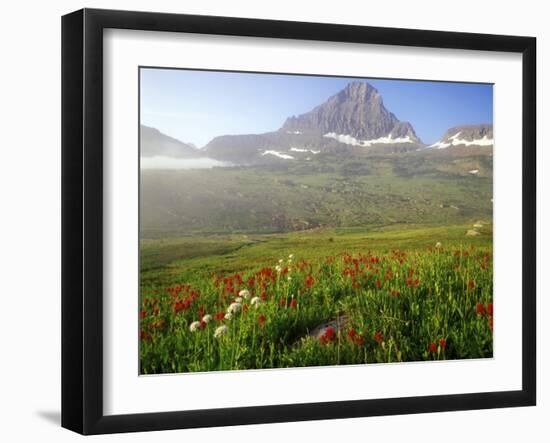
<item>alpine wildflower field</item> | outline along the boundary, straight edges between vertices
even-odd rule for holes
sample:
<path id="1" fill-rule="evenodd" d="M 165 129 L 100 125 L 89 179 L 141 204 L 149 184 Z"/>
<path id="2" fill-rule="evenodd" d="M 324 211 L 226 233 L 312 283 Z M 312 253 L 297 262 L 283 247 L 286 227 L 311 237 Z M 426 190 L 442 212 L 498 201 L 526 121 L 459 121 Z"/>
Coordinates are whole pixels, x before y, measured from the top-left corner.
<path id="1" fill-rule="evenodd" d="M 163 266 L 163 278 L 142 277 L 139 318 L 140 324 L 140 374 L 150 374 L 399 362 L 457 359 L 490 358 L 493 352 L 493 276 L 492 245 L 475 240 L 442 242 L 385 249 L 379 247 L 346 249 L 348 245 L 334 242 L 331 237 L 322 239 L 331 247 L 319 247 L 315 254 L 310 252 L 317 247 L 288 249 L 282 244 L 268 251 L 273 260 L 255 259 L 241 267 L 221 265 L 213 268 L 203 265 L 187 273 Z M 212 255 L 208 260 L 222 260 L 219 255 Z"/>

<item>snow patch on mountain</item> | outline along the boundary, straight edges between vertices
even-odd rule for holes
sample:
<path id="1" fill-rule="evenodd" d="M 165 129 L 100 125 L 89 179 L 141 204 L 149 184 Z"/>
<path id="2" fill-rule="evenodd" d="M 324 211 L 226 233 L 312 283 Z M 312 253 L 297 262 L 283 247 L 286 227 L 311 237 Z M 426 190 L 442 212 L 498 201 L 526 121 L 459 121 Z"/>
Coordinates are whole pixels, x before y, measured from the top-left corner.
<path id="1" fill-rule="evenodd" d="M 263 156 L 268 155 L 272 155 L 282 159 L 294 159 L 294 157 L 290 155 L 273 150 L 265 150 L 261 155 Z"/>
<path id="2" fill-rule="evenodd" d="M 369 140 L 359 140 L 350 135 L 341 134 L 337 134 L 333 132 L 324 134 L 324 137 L 334 139 L 342 143 L 357 146 L 369 147 L 376 144 L 389 144 L 410 143 L 414 143 L 414 140 L 411 139 L 409 135 L 403 137 L 399 137 L 393 138 L 391 134 L 387 136 Z"/>
<path id="3" fill-rule="evenodd" d="M 322 151 L 318 150 L 309 149 L 292 147 L 291 146 L 290 151 L 297 152 L 299 152 L 304 153 L 309 152 L 313 154 L 318 154 Z"/>
<path id="4" fill-rule="evenodd" d="M 444 149 L 453 146 L 463 145 L 468 146 L 476 145 L 477 146 L 491 146 L 494 142 L 493 138 L 488 138 L 487 135 L 483 136 L 481 139 L 467 140 L 458 138 L 462 132 L 458 132 L 452 136 L 447 138 L 447 140 L 441 140 L 427 147 L 429 148 Z"/>

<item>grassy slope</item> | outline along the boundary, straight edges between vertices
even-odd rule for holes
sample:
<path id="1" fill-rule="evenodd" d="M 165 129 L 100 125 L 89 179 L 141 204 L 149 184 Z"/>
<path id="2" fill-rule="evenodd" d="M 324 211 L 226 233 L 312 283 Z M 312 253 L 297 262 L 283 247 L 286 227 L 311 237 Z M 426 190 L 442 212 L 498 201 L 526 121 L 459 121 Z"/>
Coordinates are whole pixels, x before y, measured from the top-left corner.
<path id="1" fill-rule="evenodd" d="M 366 231 L 358 229 L 328 229 L 297 233 L 269 235 L 187 238 L 142 241 L 141 307 L 144 316 L 142 320 L 141 373 L 175 372 L 304 366 L 487 357 L 492 356 L 492 317 L 476 314 L 477 305 L 489 306 L 492 301 L 492 230 L 490 225 L 480 229 L 481 236 L 465 237 L 472 224 L 447 226 L 383 227 Z M 261 289 L 246 282 L 264 267 L 273 269 L 279 258 L 285 258 L 292 253 L 296 261 L 288 283 L 285 277 L 266 287 L 267 300 L 230 320 L 213 321 L 203 330 L 191 333 L 190 324 L 199 318 L 201 305 L 209 315 L 225 310 L 240 288 L 249 287 L 253 295 L 260 295 Z M 366 271 L 359 279 L 362 287 L 354 288 L 344 271 L 346 267 L 353 269 L 353 264 L 344 265 L 346 251 L 354 257 L 381 257 L 381 262 L 368 271 L 366 263 L 359 266 Z M 306 335 L 320 323 L 333 319 L 342 313 L 346 315 L 349 323 L 327 343 Z M 165 290 L 179 285 L 188 285 L 200 295 L 187 311 L 174 312 L 174 301 L 186 297 L 186 291 L 174 300 Z M 237 272 L 244 280 L 229 298 L 222 297 L 223 286 L 215 286 L 213 276 L 233 277 Z M 228 327 L 227 335 L 217 339 L 213 332 L 221 325 Z M 314 276 L 314 284 L 308 289 L 303 285 L 307 275 Z M 419 282 L 418 288 L 405 282 L 407 275 Z M 403 264 L 395 260 L 395 250 L 402 251 Z M 347 338 L 352 329 L 361 342 Z M 437 241 L 442 243 L 441 253 L 433 248 Z M 293 297 L 298 301 L 295 307 L 287 307 Z M 264 316 L 266 324 L 259 326 L 259 315 Z M 486 269 L 479 268 L 483 260 L 488 260 Z M 334 257 L 331 265 L 325 260 L 329 255 Z M 388 282 L 388 270 L 393 273 Z"/>
<path id="2" fill-rule="evenodd" d="M 207 279 L 211 274 L 241 272 L 264 266 L 271 266 L 281 257 L 294 253 L 307 260 L 318 259 L 348 251 L 353 253 L 372 251 L 384 253 L 396 249 L 410 250 L 423 249 L 434 245 L 438 241 L 447 246 L 492 246 L 492 228 L 488 226 L 480 230 L 483 235 L 476 237 L 465 237 L 466 231 L 471 228 L 471 223 L 445 226 L 430 225 L 402 226 L 397 225 L 367 229 L 357 228 L 319 229 L 281 234 L 257 235 L 197 236 L 174 238 L 141 240 L 141 280 L 144 287 L 171 284 L 176 280 L 181 282 L 201 275 Z"/>
<path id="3" fill-rule="evenodd" d="M 441 158 L 435 156 L 427 158 L 406 154 L 376 158 L 358 159 L 336 163 L 327 158 L 304 163 L 242 168 L 222 168 L 210 170 L 178 171 L 150 171 L 142 173 L 141 214 L 141 238 L 157 238 L 186 235 L 190 233 L 266 233 L 296 231 L 318 227 L 363 227 L 367 225 L 394 224 L 454 224 L 492 216 L 492 177 L 484 173 L 489 157 Z M 481 175 L 473 176 L 465 172 L 469 168 L 479 168 Z"/>

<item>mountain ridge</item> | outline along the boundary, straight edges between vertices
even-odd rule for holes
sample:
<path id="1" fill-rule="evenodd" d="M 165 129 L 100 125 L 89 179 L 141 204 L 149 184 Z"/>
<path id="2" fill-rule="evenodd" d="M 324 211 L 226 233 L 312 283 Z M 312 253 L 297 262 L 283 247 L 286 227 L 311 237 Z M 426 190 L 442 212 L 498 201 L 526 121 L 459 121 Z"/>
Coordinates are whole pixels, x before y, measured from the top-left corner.
<path id="1" fill-rule="evenodd" d="M 384 106 L 382 97 L 378 90 L 367 82 L 354 81 L 309 111 L 299 115 L 288 117 L 278 130 L 259 134 L 246 134 L 224 135 L 215 137 L 201 149 L 168 136 L 153 128 L 141 124 L 141 136 L 142 156 L 162 155 L 179 158 L 189 158 L 206 157 L 236 165 L 267 164 L 291 160 L 309 161 L 315 156 L 331 155 L 345 158 L 357 156 L 389 154 L 423 150 L 429 148 L 445 149 L 452 146 L 454 153 L 460 147 L 466 154 L 475 153 L 475 149 L 493 145 L 493 124 L 463 125 L 449 128 L 438 142 L 428 146 L 421 141 L 410 122 L 401 121 Z"/>
<path id="2" fill-rule="evenodd" d="M 288 117 L 278 130 L 262 134 L 227 135 L 215 137 L 203 148 L 205 153 L 217 159 L 245 163 L 262 163 L 273 160 L 303 158 L 316 154 L 312 150 L 322 153 L 334 152 L 338 150 L 344 153 L 354 150 L 344 146 L 359 147 L 373 147 L 402 150 L 415 149 L 424 146 L 409 122 L 400 121 L 394 114 L 385 108 L 382 97 L 376 88 L 366 82 L 351 82 L 346 87 L 306 113 L 296 116 Z M 305 153 L 305 156 L 298 155 L 299 152 Z"/>
<path id="3" fill-rule="evenodd" d="M 152 157 L 161 156 L 177 158 L 197 158 L 201 156 L 200 152 L 194 145 L 183 142 L 175 138 L 171 137 L 152 127 L 140 124 L 140 155 L 143 157 Z"/>
<path id="4" fill-rule="evenodd" d="M 493 146 L 494 142 L 493 128 L 493 124 L 470 124 L 468 125 L 462 125 L 449 128 L 437 142 L 427 147 L 430 148 L 445 149 L 450 147 L 465 146 Z"/>

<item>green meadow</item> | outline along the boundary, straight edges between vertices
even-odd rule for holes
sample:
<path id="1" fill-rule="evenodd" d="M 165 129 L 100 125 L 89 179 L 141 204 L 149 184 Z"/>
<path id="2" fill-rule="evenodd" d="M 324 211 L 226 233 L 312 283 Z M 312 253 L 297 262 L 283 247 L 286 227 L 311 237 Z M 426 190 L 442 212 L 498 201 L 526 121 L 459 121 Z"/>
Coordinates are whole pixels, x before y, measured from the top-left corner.
<path id="1" fill-rule="evenodd" d="M 473 223 L 452 225 L 395 225 L 364 228 L 318 228 L 296 232 L 264 234 L 196 235 L 141 240 L 141 374 L 198 371 L 229 370 L 492 357 L 492 225 L 483 220 L 476 230 L 477 236 L 465 236 Z"/>
<path id="2" fill-rule="evenodd" d="M 176 171 L 142 171 L 140 215 L 140 369 L 142 374 L 455 359 L 492 357 L 493 316 L 492 293 L 492 152 L 458 151 L 392 153 L 342 159 L 323 154 L 307 162 Z"/>

